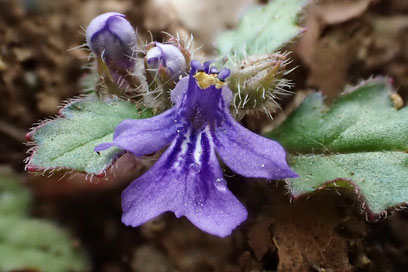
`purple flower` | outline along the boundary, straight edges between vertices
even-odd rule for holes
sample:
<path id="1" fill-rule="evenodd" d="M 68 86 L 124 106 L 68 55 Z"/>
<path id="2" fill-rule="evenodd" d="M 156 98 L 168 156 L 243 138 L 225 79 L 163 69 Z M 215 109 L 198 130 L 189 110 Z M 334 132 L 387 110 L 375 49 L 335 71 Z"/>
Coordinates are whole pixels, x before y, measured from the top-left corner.
<path id="1" fill-rule="evenodd" d="M 136 35 L 134 30 L 130 23 L 125 19 L 125 15 L 114 12 L 109 12 L 98 16 L 91 21 L 86 31 L 86 36 L 87 44 L 94 54 L 101 58 L 112 68 L 112 66 L 117 69 L 128 69 L 134 67 L 135 61 L 132 57 L 134 48 L 136 45 Z"/>
<path id="2" fill-rule="evenodd" d="M 181 79 L 172 92 L 172 100 L 176 106 L 159 115 L 145 120 L 126 120 L 119 124 L 114 134 L 113 142 L 99 145 L 94 150 L 99 151 L 115 146 L 128 151 L 138 157 L 155 152 L 167 146 L 169 146 L 152 168 L 134 181 L 122 192 L 123 223 L 135 227 L 167 211 L 173 211 L 177 217 L 185 216 L 195 225 L 205 232 L 222 237 L 228 236 L 233 230 L 247 218 L 247 211 L 234 195 L 229 191 L 217 158 L 217 154 L 225 164 L 238 174 L 248 177 L 275 179 L 298 177 L 288 166 L 285 159 L 286 153 L 280 144 L 251 132 L 239 124 L 229 113 L 229 105 L 233 94 L 224 84 L 224 80 L 229 74 L 229 70 L 224 68 L 220 72 L 208 62 L 203 65 L 197 61 L 192 61 L 190 75 Z"/>
<path id="3" fill-rule="evenodd" d="M 157 72 L 160 68 L 164 68 L 168 76 L 172 78 L 179 76 L 187 67 L 185 58 L 181 51 L 177 46 L 170 44 L 163 44 L 158 42 L 154 42 L 155 46 L 148 50 L 146 55 L 146 59 L 147 67 L 153 72 Z"/>

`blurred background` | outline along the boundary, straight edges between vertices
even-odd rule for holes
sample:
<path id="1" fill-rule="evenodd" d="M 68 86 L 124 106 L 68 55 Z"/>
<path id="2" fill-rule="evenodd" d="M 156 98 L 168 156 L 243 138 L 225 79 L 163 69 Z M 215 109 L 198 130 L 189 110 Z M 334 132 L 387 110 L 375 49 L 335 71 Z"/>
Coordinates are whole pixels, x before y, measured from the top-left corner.
<path id="1" fill-rule="evenodd" d="M 250 217 L 232 236 L 225 239 L 210 236 L 201 232 L 184 219 L 176 219 L 169 213 L 137 229 L 129 228 L 121 224 L 120 193 L 138 173 L 144 170 L 143 164 L 130 165 L 131 173 L 117 173 L 117 177 L 99 179 L 89 182 L 80 174 L 63 177 L 57 174 L 50 177 L 25 174 L 23 161 L 26 157 L 25 135 L 35 122 L 58 114 L 59 107 L 64 101 L 79 94 L 81 81 L 87 73 L 88 49 L 75 49 L 85 43 L 85 28 L 95 16 L 108 11 L 116 11 L 126 14 L 127 18 L 138 31 L 138 38 L 144 42 L 153 40 L 162 41 L 169 37 L 165 32 L 186 37 L 193 33 L 197 57 L 211 57 L 214 53 L 214 39 L 219 32 L 234 27 L 245 10 L 252 5 L 268 2 L 252 0 L 144 0 L 138 1 L 102 0 L 0 0 L 0 167 L 22 179 L 33 195 L 34 201 L 29 213 L 34 217 L 48 220 L 70 234 L 73 249 L 84 251 L 88 271 L 276 271 L 319 271 L 323 267 L 332 269 L 327 271 L 408 271 L 408 257 L 407 212 L 401 212 L 379 223 L 368 224 L 360 214 L 355 196 L 346 192 L 342 198 L 334 193 L 318 193 L 328 206 L 336 210 L 336 215 L 321 223 L 322 214 L 331 214 L 333 210 L 321 208 L 318 201 L 300 202 L 291 205 L 283 187 L 259 181 L 246 182 L 243 178 L 235 176 L 229 182 L 231 190 L 248 206 Z M 301 19 L 307 30 L 302 37 L 284 49 L 291 52 L 292 66 L 297 67 L 288 77 L 296 84 L 294 96 L 286 97 L 282 100 L 283 111 L 275 113 L 276 120 L 288 114 L 295 98 L 310 89 L 322 90 L 329 104 L 348 84 L 355 84 L 372 76 L 389 76 L 404 101 L 408 98 L 408 0 L 321 0 L 312 2 Z M 242 121 L 249 127 L 259 131 L 264 126 L 273 126 L 273 121 L 265 121 L 264 117 L 249 116 Z M 327 252 L 321 252 L 322 244 L 327 248 Z M 310 214 L 300 216 L 302 209 Z M 0 254 L 0 265 L 6 256 Z"/>

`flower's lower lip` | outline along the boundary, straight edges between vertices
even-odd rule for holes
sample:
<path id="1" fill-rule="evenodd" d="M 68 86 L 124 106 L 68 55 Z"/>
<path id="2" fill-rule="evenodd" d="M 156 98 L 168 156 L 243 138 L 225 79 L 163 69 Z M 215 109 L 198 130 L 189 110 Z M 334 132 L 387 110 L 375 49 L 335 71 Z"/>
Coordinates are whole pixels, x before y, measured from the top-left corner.
<path id="1" fill-rule="evenodd" d="M 195 225 L 206 232 L 223 237 L 229 235 L 234 228 L 246 219 L 247 213 L 244 207 L 232 194 L 228 189 L 226 182 L 222 176 L 222 172 L 215 154 L 214 145 L 209 127 L 204 127 L 198 130 L 189 129 L 185 134 L 177 136 L 153 167 L 129 186 L 122 194 L 122 205 L 124 210 L 123 221 L 126 225 L 138 226 L 150 219 L 152 214 L 158 214 L 168 211 L 173 211 L 177 217 L 185 216 Z"/>

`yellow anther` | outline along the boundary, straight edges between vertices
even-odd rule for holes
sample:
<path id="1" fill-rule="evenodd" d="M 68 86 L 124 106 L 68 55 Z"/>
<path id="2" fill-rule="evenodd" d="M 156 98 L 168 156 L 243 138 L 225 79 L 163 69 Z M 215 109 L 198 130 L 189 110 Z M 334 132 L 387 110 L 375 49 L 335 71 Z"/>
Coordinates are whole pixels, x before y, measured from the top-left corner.
<path id="1" fill-rule="evenodd" d="M 196 78 L 198 86 L 202 89 L 206 89 L 213 85 L 215 85 L 215 87 L 219 89 L 223 87 L 224 83 L 225 82 L 223 82 L 217 78 L 217 74 L 208 74 L 204 72 L 198 72 L 193 76 Z"/>
<path id="2" fill-rule="evenodd" d="M 391 100 L 393 104 L 394 108 L 399 109 L 403 107 L 404 106 L 404 102 L 402 98 L 397 93 L 393 93 L 390 95 L 391 99 Z"/>

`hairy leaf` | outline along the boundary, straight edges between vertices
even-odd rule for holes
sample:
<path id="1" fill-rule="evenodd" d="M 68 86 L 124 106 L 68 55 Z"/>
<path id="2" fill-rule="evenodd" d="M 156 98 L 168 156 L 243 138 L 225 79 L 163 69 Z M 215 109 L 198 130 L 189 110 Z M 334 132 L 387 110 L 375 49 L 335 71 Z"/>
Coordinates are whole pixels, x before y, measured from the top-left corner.
<path id="1" fill-rule="evenodd" d="M 373 220 L 390 208 L 408 203 L 408 108 L 397 109 L 394 105 L 392 98 L 396 96 L 387 80 L 382 78 L 367 81 L 352 90 L 348 91 L 329 107 L 324 104 L 320 93 L 311 94 L 296 111 L 279 127 L 267 135 L 267 136 L 280 142 L 291 154 L 290 162 L 293 168 L 302 177 L 290 180 L 289 184 L 293 196 L 297 197 L 303 194 L 312 192 L 318 189 L 335 186 L 353 188 L 361 197 L 368 209 L 368 213 Z"/>
<path id="2" fill-rule="evenodd" d="M 141 111 L 133 103 L 117 98 L 109 98 L 101 99 L 94 96 L 84 99 L 82 99 L 72 102 L 62 109 L 61 116 L 54 120 L 46 122 L 34 129 L 31 136 L 35 144 L 32 155 L 28 162 L 27 169 L 35 171 L 46 169 L 52 169 L 56 168 L 71 169 L 88 173 L 95 174 L 103 172 L 121 152 L 119 148 L 114 148 L 98 153 L 94 152 L 94 147 L 102 142 L 111 142 L 116 126 L 122 121 L 128 119 L 137 119 L 151 117 L 151 112 L 147 110 Z"/>
<path id="3" fill-rule="evenodd" d="M 221 33 L 217 40 L 217 47 L 220 55 L 227 55 L 232 54 L 238 57 L 242 57 L 248 55 L 255 55 L 271 53 L 279 49 L 289 42 L 304 30 L 298 26 L 299 14 L 308 0 L 275 0 L 269 2 L 267 5 L 254 7 L 246 12 L 241 20 L 237 29 Z"/>

